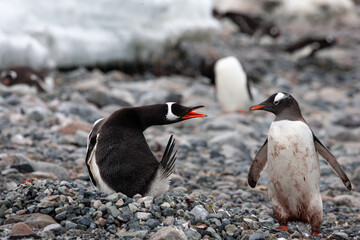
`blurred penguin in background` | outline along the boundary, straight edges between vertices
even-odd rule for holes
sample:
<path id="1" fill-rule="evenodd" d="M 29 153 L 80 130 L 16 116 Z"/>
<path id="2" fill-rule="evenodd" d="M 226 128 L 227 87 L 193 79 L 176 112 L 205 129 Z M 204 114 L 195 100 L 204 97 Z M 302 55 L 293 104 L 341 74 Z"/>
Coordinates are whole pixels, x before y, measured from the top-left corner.
<path id="1" fill-rule="evenodd" d="M 250 106 L 252 102 L 252 96 L 248 79 L 246 74 L 240 62 L 237 58 L 233 56 L 229 56 L 217 60 L 214 65 L 214 81 L 216 88 L 216 96 L 222 110 L 227 113 L 234 112 L 238 112 L 243 113 L 247 111 Z"/>
<path id="2" fill-rule="evenodd" d="M 25 84 L 29 86 L 35 87 L 39 92 L 52 92 L 54 87 L 54 79 L 50 75 L 46 76 L 45 75 L 30 68 L 25 66 L 14 66 L 16 67 L 11 67 L 0 72 L 0 83 L 6 86 L 11 86 L 19 84 Z"/>

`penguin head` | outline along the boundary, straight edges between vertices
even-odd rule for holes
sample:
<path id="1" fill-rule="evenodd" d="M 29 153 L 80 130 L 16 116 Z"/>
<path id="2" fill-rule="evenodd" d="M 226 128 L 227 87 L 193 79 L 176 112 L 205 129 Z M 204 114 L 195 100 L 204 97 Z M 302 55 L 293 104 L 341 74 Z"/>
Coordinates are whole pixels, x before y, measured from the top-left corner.
<path id="1" fill-rule="evenodd" d="M 250 110 L 263 110 L 274 113 L 277 116 L 283 112 L 287 110 L 297 111 L 301 111 L 297 102 L 290 94 L 283 92 L 279 92 L 270 96 L 268 99 L 261 103 L 257 105 L 251 107 Z"/>
<path id="2" fill-rule="evenodd" d="M 18 79 L 17 78 L 17 73 L 14 71 L 10 70 L 6 70 L 2 72 L 0 76 L 0 82 L 5 85 L 8 86 L 13 84 L 14 80 Z"/>
<path id="3" fill-rule="evenodd" d="M 166 123 L 173 123 L 182 121 L 187 119 L 201 117 L 206 117 L 207 115 L 200 113 L 194 112 L 194 110 L 204 107 L 205 106 L 201 106 L 189 107 L 183 106 L 174 102 L 169 102 L 167 103 L 166 104 L 166 113 L 165 117 L 166 119 Z"/>

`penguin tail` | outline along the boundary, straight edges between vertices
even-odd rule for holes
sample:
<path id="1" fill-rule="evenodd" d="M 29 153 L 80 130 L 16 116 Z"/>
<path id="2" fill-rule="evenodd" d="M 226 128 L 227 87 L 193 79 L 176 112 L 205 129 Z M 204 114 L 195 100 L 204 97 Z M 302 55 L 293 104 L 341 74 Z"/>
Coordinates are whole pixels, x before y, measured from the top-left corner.
<path id="1" fill-rule="evenodd" d="M 175 145 L 175 140 L 173 137 L 173 135 L 172 134 L 167 144 L 166 148 L 159 166 L 162 171 L 161 172 L 161 178 L 165 179 L 169 177 L 172 173 L 175 165 L 177 150 L 173 153 Z"/>

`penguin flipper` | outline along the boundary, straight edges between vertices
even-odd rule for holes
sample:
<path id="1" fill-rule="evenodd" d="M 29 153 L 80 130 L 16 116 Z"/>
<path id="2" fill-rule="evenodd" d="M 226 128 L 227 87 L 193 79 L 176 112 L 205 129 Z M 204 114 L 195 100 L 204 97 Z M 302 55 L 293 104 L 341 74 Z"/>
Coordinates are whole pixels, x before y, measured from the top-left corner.
<path id="1" fill-rule="evenodd" d="M 267 162 L 267 146 L 268 140 L 267 138 L 265 142 L 256 155 L 250 167 L 248 175 L 248 183 L 250 186 L 250 187 L 254 188 L 256 185 L 261 173 L 265 167 Z"/>
<path id="2" fill-rule="evenodd" d="M 313 135 L 315 146 L 316 149 L 319 153 L 327 162 L 332 168 L 335 172 L 341 179 L 348 190 L 351 191 L 352 189 L 352 185 L 348 177 L 336 159 L 336 158 L 321 142 L 314 134 Z"/>
<path id="3" fill-rule="evenodd" d="M 85 160 L 85 163 L 87 167 L 91 182 L 92 182 L 95 187 L 97 186 L 96 182 L 91 171 L 91 169 L 89 163 L 90 159 L 91 159 L 93 154 L 95 154 L 94 150 L 95 150 L 94 148 L 96 144 L 97 140 L 97 136 L 95 134 L 95 136 L 90 138 L 89 141 L 87 152 Z"/>
<path id="4" fill-rule="evenodd" d="M 173 135 L 171 135 L 166 147 L 159 167 L 160 167 L 162 171 L 161 174 L 161 178 L 165 179 L 169 177 L 172 174 L 174 167 L 176 159 L 177 149 L 174 154 L 173 152 L 175 144 L 175 140 L 173 139 Z"/>
<path id="5" fill-rule="evenodd" d="M 101 124 L 104 120 L 104 118 L 100 118 L 102 119 L 99 119 L 94 123 L 93 128 L 90 133 L 88 139 L 87 153 L 85 159 L 85 164 L 87 167 L 91 182 L 92 182 L 95 187 L 97 186 L 97 184 L 91 170 L 89 163 L 91 159 L 95 153 L 95 148 L 97 141 L 98 133 L 100 129 L 101 125 Z"/>

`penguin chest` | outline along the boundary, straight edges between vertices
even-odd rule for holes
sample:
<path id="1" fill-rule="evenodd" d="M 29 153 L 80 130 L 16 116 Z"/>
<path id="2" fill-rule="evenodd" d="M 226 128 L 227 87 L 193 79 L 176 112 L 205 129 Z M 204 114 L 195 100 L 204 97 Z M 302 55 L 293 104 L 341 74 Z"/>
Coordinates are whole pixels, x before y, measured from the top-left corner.
<path id="1" fill-rule="evenodd" d="M 294 121 L 282 120 L 273 122 L 268 133 L 268 151 L 267 155 L 268 161 L 269 193 L 272 204 L 279 204 L 286 208 L 288 212 L 294 213 L 299 212 L 299 208 L 303 208 L 313 202 L 313 198 L 319 199 L 320 193 L 319 189 L 320 181 L 320 177 L 319 162 L 313 139 L 312 133 L 309 127 L 302 121 Z"/>
<path id="2" fill-rule="evenodd" d="M 251 103 L 250 97 L 247 86 L 247 79 L 245 73 L 241 72 L 231 71 L 233 72 L 223 72 L 216 77 L 216 95 L 222 109 L 227 112 L 232 112 L 240 110 L 246 110 L 250 107 Z"/>

